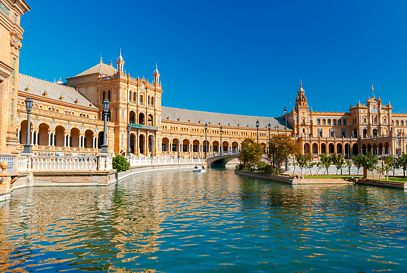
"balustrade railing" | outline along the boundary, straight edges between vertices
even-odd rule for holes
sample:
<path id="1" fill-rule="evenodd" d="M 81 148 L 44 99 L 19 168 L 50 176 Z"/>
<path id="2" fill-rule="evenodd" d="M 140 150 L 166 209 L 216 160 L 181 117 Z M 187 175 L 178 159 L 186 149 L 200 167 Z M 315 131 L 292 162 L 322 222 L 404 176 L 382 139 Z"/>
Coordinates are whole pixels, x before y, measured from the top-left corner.
<path id="1" fill-rule="evenodd" d="M 8 167 L 6 171 L 8 172 L 12 172 L 14 171 L 15 157 L 14 155 L 0 154 L 0 162 L 4 161 L 7 162 L 8 166 Z"/>
<path id="2" fill-rule="evenodd" d="M 201 164 L 205 163 L 205 159 L 190 159 L 182 158 L 160 157 L 156 157 L 152 158 L 144 157 L 135 157 L 133 156 L 128 158 L 131 167 L 138 166 L 160 165 L 192 164 Z"/>

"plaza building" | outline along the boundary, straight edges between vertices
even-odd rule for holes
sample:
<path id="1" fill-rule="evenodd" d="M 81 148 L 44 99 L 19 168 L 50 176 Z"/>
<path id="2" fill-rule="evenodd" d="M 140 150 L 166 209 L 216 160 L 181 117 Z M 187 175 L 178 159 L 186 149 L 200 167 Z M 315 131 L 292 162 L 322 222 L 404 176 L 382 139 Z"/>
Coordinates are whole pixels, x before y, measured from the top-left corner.
<path id="1" fill-rule="evenodd" d="M 120 51 L 115 67 L 112 63 L 106 65 L 101 58 L 97 64 L 67 79 L 67 83 L 46 81 L 22 74 L 19 79 L 19 93 L 17 123 L 17 135 L 20 145 L 19 150 L 22 151 L 26 138 L 27 119 L 24 101 L 30 96 L 34 101 L 30 138 L 34 153 L 96 154 L 101 146 L 103 137 L 102 105 L 104 100 L 110 101 L 110 111 L 107 129 L 108 149 L 111 154 L 127 153 L 142 157 L 161 156 L 188 158 L 204 158 L 207 154 L 233 152 L 239 151 L 241 143 L 245 138 L 257 139 L 265 150 L 270 136 L 277 134 L 291 134 L 291 130 L 283 116 L 278 118 L 223 114 L 189 110 L 162 106 L 162 97 L 163 91 L 158 67 L 152 72 L 152 81 L 138 77 L 133 77 L 124 70 L 124 59 Z"/>
<path id="2" fill-rule="evenodd" d="M 374 87 L 372 84 L 372 90 L 373 96 L 367 99 L 365 104 L 359 102 L 355 105 L 351 106 L 347 112 L 315 112 L 310 109 L 302 84 L 301 83 L 297 95 L 295 107 L 289 116 L 289 121 L 293 129 L 293 136 L 297 141 L 301 149 L 301 153 L 316 159 L 322 154 L 339 154 L 347 158 L 360 154 L 372 153 L 380 156 L 387 155 L 399 155 L 407 151 L 407 144 L 405 141 L 405 132 L 407 129 L 407 114 L 403 114 L 393 113 L 393 108 L 390 103 L 384 104 L 381 99 L 374 96 Z"/>
<path id="3" fill-rule="evenodd" d="M 151 80 L 131 75 L 125 71 L 125 60 L 120 50 L 115 65 L 104 63 L 102 57 L 95 65 L 70 77 L 65 81 L 50 82 L 19 73 L 19 54 L 22 43 L 23 30 L 20 25 L 20 17 L 30 9 L 24 1 L 0 0 L 0 43 L 2 49 L 0 53 L 0 154 L 20 154 L 27 142 L 33 144 L 33 154 L 66 156 L 75 155 L 98 155 L 103 142 L 104 129 L 103 114 L 103 101 L 109 101 L 108 119 L 106 128 L 108 152 L 112 154 L 124 153 L 140 157 L 203 158 L 214 154 L 238 152 L 243 139 L 252 138 L 259 142 L 266 152 L 269 140 L 272 136 L 282 134 L 290 136 L 298 143 L 301 152 L 315 159 L 321 154 L 341 154 L 347 157 L 358 154 L 371 152 L 380 155 L 395 155 L 403 153 L 407 148 L 404 137 L 407 124 L 407 114 L 395 114 L 390 103 L 384 105 L 382 100 L 374 96 L 368 99 L 365 104 L 359 103 L 350 107 L 347 112 L 315 112 L 310 109 L 302 84 L 300 84 L 294 108 L 278 117 L 264 117 L 216 113 L 168 107 L 163 106 L 163 89 L 160 73 L 157 66 L 153 71 Z M 28 127 L 25 101 L 29 97 L 33 99 L 32 119 Z"/>

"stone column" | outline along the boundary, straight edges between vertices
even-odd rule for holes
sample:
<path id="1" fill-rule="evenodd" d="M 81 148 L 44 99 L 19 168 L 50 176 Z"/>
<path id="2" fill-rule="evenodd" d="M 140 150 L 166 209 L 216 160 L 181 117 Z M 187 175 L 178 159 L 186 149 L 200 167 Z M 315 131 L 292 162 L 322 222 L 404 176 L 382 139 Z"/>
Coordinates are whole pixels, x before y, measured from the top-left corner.
<path id="1" fill-rule="evenodd" d="M 8 165 L 5 161 L 1 161 L 0 164 L 1 171 L 0 172 L 0 202 L 3 201 L 10 199 L 10 191 L 11 181 L 11 177 L 6 171 L 8 167 Z"/>

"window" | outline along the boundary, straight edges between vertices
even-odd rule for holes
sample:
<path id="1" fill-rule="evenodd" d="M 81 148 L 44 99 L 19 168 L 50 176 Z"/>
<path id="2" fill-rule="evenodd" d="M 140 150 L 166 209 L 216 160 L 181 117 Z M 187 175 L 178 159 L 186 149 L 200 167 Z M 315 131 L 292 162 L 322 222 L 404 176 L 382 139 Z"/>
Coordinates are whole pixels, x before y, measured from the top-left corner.
<path id="1" fill-rule="evenodd" d="M 318 129 L 318 135 L 319 137 L 323 137 L 323 133 L 322 129 Z"/>
<path id="2" fill-rule="evenodd" d="M 317 119 L 317 125 L 320 125 L 321 124 L 321 120 L 319 119 Z"/>
<path id="3" fill-rule="evenodd" d="M 328 119 L 328 125 L 331 125 L 331 119 Z"/>
<path id="4" fill-rule="evenodd" d="M 346 126 L 347 122 L 346 123 L 346 119 L 343 120 L 343 125 Z"/>
<path id="5" fill-rule="evenodd" d="M 338 126 L 341 126 L 341 120 L 339 118 L 338 122 Z"/>
<path id="6" fill-rule="evenodd" d="M 344 137 L 345 139 L 346 135 L 346 129 L 342 129 L 342 137 Z"/>
<path id="7" fill-rule="evenodd" d="M 334 138 L 335 136 L 335 130 L 331 129 L 330 132 L 330 137 Z"/>
<path id="8" fill-rule="evenodd" d="M 142 106 L 144 103 L 144 96 L 142 95 L 140 95 L 140 100 L 139 102 Z"/>
<path id="9" fill-rule="evenodd" d="M 333 126 L 336 126 L 336 119 L 334 119 L 333 122 Z"/>

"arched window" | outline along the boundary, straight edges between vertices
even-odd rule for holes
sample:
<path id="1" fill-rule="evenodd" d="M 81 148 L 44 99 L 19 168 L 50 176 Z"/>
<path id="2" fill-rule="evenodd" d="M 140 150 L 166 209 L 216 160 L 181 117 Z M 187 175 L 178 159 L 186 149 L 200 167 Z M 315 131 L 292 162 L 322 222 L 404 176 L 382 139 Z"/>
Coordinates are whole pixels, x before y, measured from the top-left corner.
<path id="1" fill-rule="evenodd" d="M 336 126 L 336 119 L 334 119 L 333 122 L 333 126 Z"/>
<path id="2" fill-rule="evenodd" d="M 339 119 L 338 122 L 338 126 L 341 126 L 341 119 Z"/>
<path id="3" fill-rule="evenodd" d="M 323 119 L 323 125 L 326 125 L 326 121 L 327 120 Z"/>
<path id="4" fill-rule="evenodd" d="M 321 120 L 319 119 L 317 119 L 317 125 L 320 125 L 321 124 Z"/>
<path id="5" fill-rule="evenodd" d="M 111 92 L 109 89 L 108 94 L 108 98 L 107 98 L 110 102 L 111 100 Z"/>
<path id="6" fill-rule="evenodd" d="M 140 95 L 139 103 L 142 105 L 144 104 L 144 96 L 142 95 Z"/>
<path id="7" fill-rule="evenodd" d="M 328 119 L 328 125 L 331 125 L 331 119 Z"/>
<path id="8" fill-rule="evenodd" d="M 347 123 L 345 118 L 343 121 L 343 125 L 346 126 L 346 122 Z"/>

